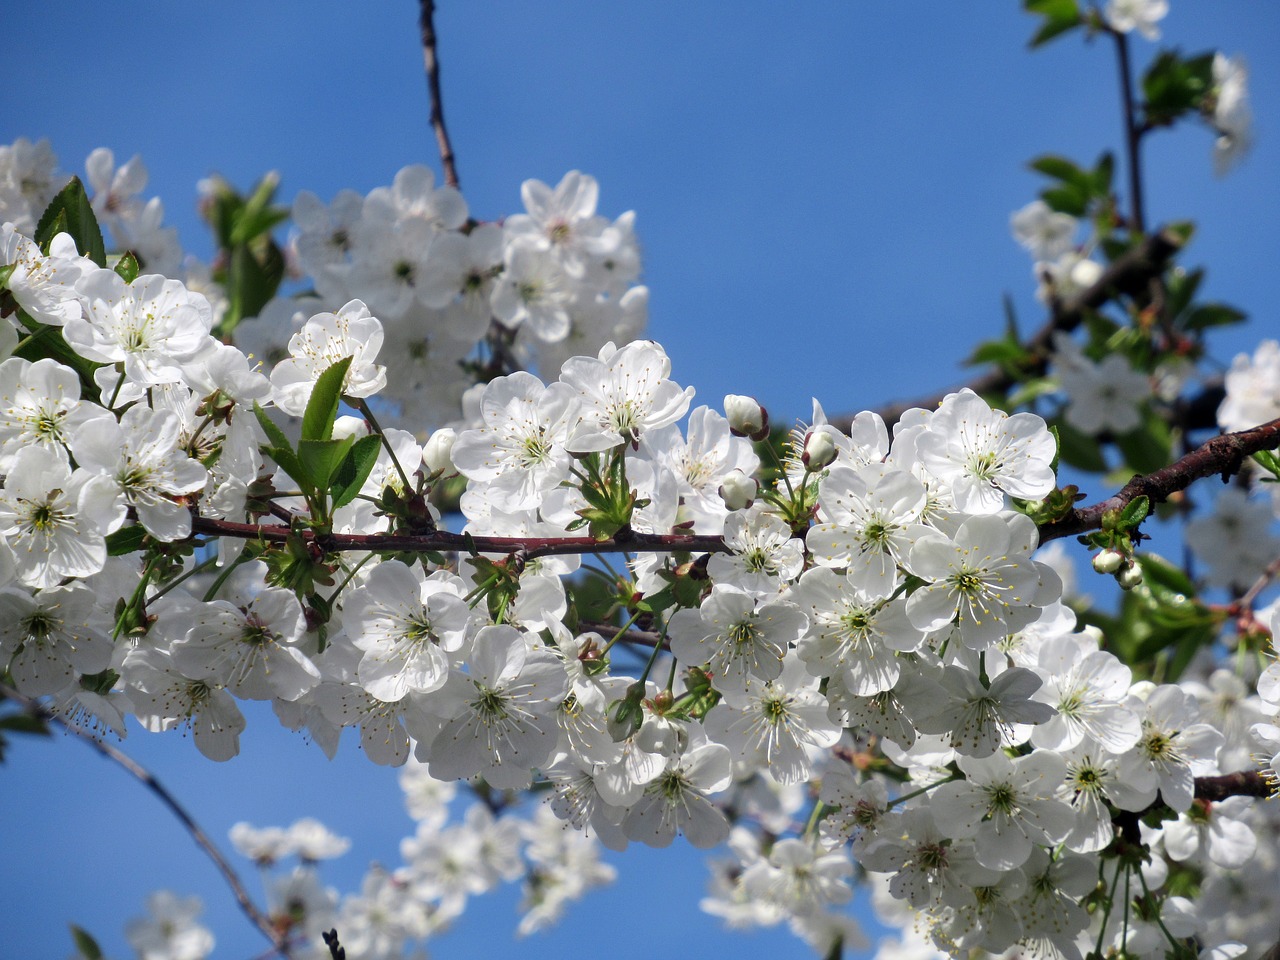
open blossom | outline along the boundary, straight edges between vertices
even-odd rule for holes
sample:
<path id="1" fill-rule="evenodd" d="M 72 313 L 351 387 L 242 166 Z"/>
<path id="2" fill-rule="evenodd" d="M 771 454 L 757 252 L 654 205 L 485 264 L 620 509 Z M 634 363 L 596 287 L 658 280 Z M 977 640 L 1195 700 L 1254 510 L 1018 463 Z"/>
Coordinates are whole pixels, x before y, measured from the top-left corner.
<path id="1" fill-rule="evenodd" d="M 1010 219 L 1010 227 L 1017 242 L 1028 250 L 1035 260 L 1053 260 L 1072 248 L 1078 224 L 1078 220 L 1070 215 L 1052 210 L 1042 199 L 1036 199 L 1015 213 Z"/>
<path id="2" fill-rule="evenodd" d="M 626 442 L 636 446 L 644 432 L 674 423 L 686 412 L 693 396 L 693 388 L 682 389 L 669 379 L 671 363 L 662 347 L 651 341 L 634 341 L 621 348 L 606 344 L 597 358 L 575 357 L 566 362 L 559 378 L 577 391 L 582 404 L 581 420 L 573 430 L 566 446 L 571 453 L 587 453 L 608 450 Z"/>
<path id="3" fill-rule="evenodd" d="M 122 362 L 127 379 L 145 386 L 182 381 L 183 364 L 211 346 L 212 311 L 206 297 L 188 290 L 182 283 L 157 275 L 142 275 L 128 285 L 113 271 L 102 269 L 88 274 L 76 284 L 84 306 L 84 318 L 67 320 L 62 330 L 68 343 L 78 354 L 94 361 L 110 364 Z"/>
<path id="4" fill-rule="evenodd" d="M 35 592 L 13 586 L 0 589 L 0 663 L 6 662 L 16 688 L 28 696 L 41 696 L 58 692 L 72 683 L 77 674 L 93 674 L 106 669 L 110 664 L 115 645 L 109 637 L 110 625 L 94 591 L 84 583 L 76 581 L 63 586 L 54 586 Z"/>
<path id="5" fill-rule="evenodd" d="M 522 634 L 512 626 L 486 626 L 477 635 L 470 661 L 470 673 L 454 672 L 438 695 L 440 712 L 451 716 L 432 744 L 430 766 L 432 775 L 441 779 L 457 779 L 482 774 L 489 783 L 499 787 L 523 788 L 529 783 L 530 768 L 546 761 L 557 744 L 556 712 L 568 692 L 568 677 L 559 659 L 544 648 L 530 650 Z"/>
<path id="6" fill-rule="evenodd" d="M 343 396 L 364 398 L 379 392 L 386 384 L 386 368 L 374 362 L 383 342 L 382 325 L 361 301 L 354 300 L 344 305 L 337 313 L 322 313 L 311 317 L 289 341 L 289 358 L 282 361 L 272 370 L 271 381 L 276 405 L 291 415 L 302 416 L 317 378 L 329 367 L 347 357 L 353 358 L 342 387 Z"/>
<path id="7" fill-rule="evenodd" d="M 13 266 L 7 285 L 17 303 L 26 313 L 39 322 L 60 327 L 69 319 L 79 319 L 83 314 L 75 289 L 77 281 L 97 267 L 89 259 L 80 256 L 73 239 L 66 233 L 57 234 L 49 243 L 49 256 L 44 256 L 34 242 L 16 231 L 12 223 L 4 223 L 0 228 L 0 263 Z"/>
<path id="8" fill-rule="evenodd" d="M 571 459 L 564 447 L 575 419 L 576 401 L 572 388 L 565 384 L 544 385 L 533 375 L 523 371 L 497 378 L 485 386 L 480 402 L 481 427 L 459 433 L 450 455 L 456 469 L 471 480 L 484 482 L 489 501 L 502 510 L 522 510 L 539 504 L 544 494 L 558 485 L 568 474 Z"/>
<path id="9" fill-rule="evenodd" d="M 411 691 L 425 694 L 444 685 L 449 673 L 449 653 L 458 651 L 465 641 L 471 614 L 447 574 L 437 574 L 424 580 L 418 567 L 412 569 L 397 560 L 380 563 L 370 574 L 364 586 L 352 590 L 343 607 L 343 624 L 353 643 L 364 653 L 356 672 L 361 685 L 374 696 L 385 701 L 401 700 Z"/>
<path id="10" fill-rule="evenodd" d="M 1051 464 L 1057 451 L 1055 442 L 1042 418 L 1030 413 L 1007 414 L 990 408 L 977 394 L 968 389 L 947 396 L 937 411 L 931 415 L 926 429 L 916 440 L 916 450 L 926 469 L 951 486 L 957 508 L 969 513 L 994 514 L 1004 506 L 1004 495 L 1033 500 L 1046 496 L 1056 485 Z"/>
<path id="11" fill-rule="evenodd" d="M 191 533 L 191 517 L 188 506 L 181 499 L 201 491 L 207 480 L 207 470 L 178 447 L 180 421 L 174 413 L 137 404 L 126 410 L 119 422 L 108 416 L 78 430 L 72 438 L 72 449 L 83 468 L 110 479 L 128 504 L 137 511 L 139 521 L 150 535 L 167 542 L 183 539 Z"/>
<path id="12" fill-rule="evenodd" d="M 121 525 L 126 511 L 115 484 L 108 478 L 80 468 L 73 473 L 66 461 L 45 447 L 28 447 L 16 453 L 0 496 L 0 534 L 10 546 L 19 581 L 32 587 L 53 587 L 65 577 L 85 577 L 101 571 L 107 559 L 105 537 Z"/>

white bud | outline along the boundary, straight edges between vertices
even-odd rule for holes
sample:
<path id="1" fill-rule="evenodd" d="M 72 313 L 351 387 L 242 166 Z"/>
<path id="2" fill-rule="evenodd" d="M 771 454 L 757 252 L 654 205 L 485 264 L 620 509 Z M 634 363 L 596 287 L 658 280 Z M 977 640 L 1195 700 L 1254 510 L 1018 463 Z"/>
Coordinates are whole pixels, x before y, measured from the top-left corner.
<path id="1" fill-rule="evenodd" d="M 819 427 L 810 430 L 806 437 L 801 458 L 803 464 L 811 472 L 823 469 L 835 460 L 837 450 L 834 438 L 830 430 Z"/>
<path id="2" fill-rule="evenodd" d="M 359 438 L 366 436 L 370 433 L 369 425 L 363 418 L 345 415 L 335 419 L 332 431 L 332 438 L 339 440 L 352 436 Z"/>
<path id="3" fill-rule="evenodd" d="M 768 414 L 755 398 L 738 395 L 726 395 L 724 399 L 724 409 L 732 431 L 735 435 L 749 438 L 755 441 L 763 440 L 768 434 Z"/>
<path id="4" fill-rule="evenodd" d="M 759 485 L 756 480 L 739 469 L 735 469 L 727 475 L 719 489 L 719 494 L 726 505 L 731 510 L 740 510 L 750 506 L 758 493 Z"/>
<path id="5" fill-rule="evenodd" d="M 450 428 L 441 428 L 432 433 L 424 446 L 422 458 L 429 474 L 457 473 L 451 461 L 451 452 L 457 436 L 456 431 Z"/>
<path id="6" fill-rule="evenodd" d="M 1097 573 L 1104 574 L 1114 574 L 1119 570 L 1125 559 L 1121 552 L 1113 549 L 1106 549 L 1095 554 L 1092 560 L 1092 566 Z"/>
<path id="7" fill-rule="evenodd" d="M 1137 563 L 1133 563 L 1116 573 L 1116 579 L 1119 586 L 1126 591 L 1131 590 L 1143 582 L 1143 574 L 1142 569 Z"/>

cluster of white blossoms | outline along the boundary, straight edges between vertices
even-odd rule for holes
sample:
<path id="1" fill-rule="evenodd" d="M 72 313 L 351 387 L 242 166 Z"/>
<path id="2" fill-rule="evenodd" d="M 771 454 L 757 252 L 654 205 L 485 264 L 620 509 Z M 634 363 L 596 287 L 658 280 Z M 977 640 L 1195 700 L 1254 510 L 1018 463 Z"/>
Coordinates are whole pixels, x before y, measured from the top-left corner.
<path id="1" fill-rule="evenodd" d="M 526 183 L 527 215 L 469 229 L 461 197 L 412 167 L 390 189 L 297 204 L 299 256 L 332 306 L 298 322 L 270 370 L 214 337 L 211 302 L 179 281 L 150 272 L 130 280 L 77 254 L 69 236 L 53 237 L 45 253 L 13 222 L 0 232 L 0 264 L 28 335 L 59 344 L 53 356 L 0 361 L 0 648 L 15 689 L 123 737 L 127 715 L 151 731 L 186 729 L 203 755 L 221 761 L 239 752 L 243 700 L 270 701 L 281 721 L 333 755 L 348 727 L 375 764 L 414 764 L 405 785 L 421 814 L 401 871 L 371 873 L 362 894 L 338 903 L 304 876 L 279 895 L 336 924 L 349 957 L 397 957 L 501 879 L 526 876 L 529 930 L 610 874 L 596 847 L 729 844 L 737 861 L 719 873 L 707 907 L 741 925 L 789 922 L 820 949 L 857 938 L 843 907 L 859 870 L 884 878 L 884 898 L 917 918 L 911 954 L 984 952 L 1078 959 L 1099 943 L 1141 957 L 1163 954 L 1159 921 L 1222 951 L 1272 918 L 1276 891 L 1250 874 L 1275 868 L 1276 845 L 1254 841 L 1277 817 L 1251 803 L 1196 800 L 1194 777 L 1235 770 L 1274 731 L 1262 722 L 1277 686 L 1269 673 L 1262 701 L 1233 673 L 1191 670 L 1180 684 L 1139 681 L 1063 601 L 1060 576 L 1038 555 L 1039 529 L 1022 508 L 1054 493 L 1056 442 L 1040 416 L 1000 412 L 966 389 L 893 425 L 866 411 L 842 434 L 816 409 L 780 462 L 763 465 L 747 436 L 762 434 L 766 417 L 747 397 L 695 408 L 659 344 L 641 339 L 571 351 L 634 322 L 636 254 L 628 216 L 611 223 L 595 216 L 595 181 L 572 173 L 555 189 Z M 327 374 L 341 364 L 340 395 L 353 404 L 408 401 L 393 386 L 417 339 L 457 325 L 473 343 L 494 316 L 515 350 L 565 358 L 552 384 L 518 371 L 477 386 L 466 419 L 427 438 L 351 416 L 314 423 Z M 460 825 L 444 826 L 442 781 L 469 781 L 500 810 L 530 787 L 546 790 L 548 807 L 523 824 L 476 805 Z M 330 856 L 333 839 L 309 824 L 275 837 L 241 829 L 237 843 L 257 858 Z M 597 561 L 597 542 L 620 559 L 604 573 L 620 605 L 585 624 L 573 600 L 583 555 Z M 466 479 L 458 551 L 440 548 L 428 488 L 454 472 Z M 1202 898 L 1177 898 L 1170 864 L 1195 864 Z M 349 492 L 327 457 L 369 449 Z M 298 452 L 264 410 L 304 417 Z M 1161 800 L 1178 819 L 1139 823 Z M 6 318 L 5 352 L 15 352 L 20 331 Z M 1239 883 L 1254 899 L 1221 910 Z M 1143 916 L 1129 920 L 1128 898 L 1143 897 Z"/>
<path id="2" fill-rule="evenodd" d="M 391 187 L 376 188 L 366 196 L 343 190 L 327 206 L 312 193 L 301 192 L 293 204 L 294 237 L 290 249 L 297 269 L 313 279 L 319 300 L 311 300 L 310 314 L 360 299 L 382 323 L 387 384 L 380 396 L 390 403 L 397 424 L 419 424 L 453 408 L 459 418 L 464 395 L 477 378 L 471 373 L 477 343 L 494 333 L 501 348 L 524 365 L 555 370 L 571 355 L 596 352 L 605 342 L 631 340 L 647 323 L 648 290 L 636 284 L 641 265 L 632 212 L 611 221 L 597 213 L 597 180 L 573 170 L 555 188 L 531 179 L 521 189 L 525 210 L 498 223 L 475 223 L 461 194 L 451 186 L 437 186 L 431 169 L 412 165 L 398 172 Z M 288 355 L 287 343 L 308 315 L 293 298 L 274 300 L 236 334 L 242 346 L 268 361 Z"/>

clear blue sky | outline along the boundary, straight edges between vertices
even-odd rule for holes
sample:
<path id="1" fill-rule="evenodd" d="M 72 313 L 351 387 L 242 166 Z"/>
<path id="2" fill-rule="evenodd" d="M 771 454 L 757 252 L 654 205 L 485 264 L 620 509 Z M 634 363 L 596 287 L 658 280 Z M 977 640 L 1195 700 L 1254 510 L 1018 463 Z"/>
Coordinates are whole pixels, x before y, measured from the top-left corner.
<path id="1" fill-rule="evenodd" d="M 493 218 L 519 210 L 519 182 L 581 169 L 600 178 L 604 214 L 636 209 L 651 300 L 651 333 L 673 356 L 674 376 L 713 406 L 728 392 L 756 394 L 781 422 L 805 416 L 815 394 L 832 413 L 914 395 L 964 379 L 961 360 L 977 338 L 999 334 L 1001 294 L 1010 292 L 1028 329 L 1040 324 L 1026 255 L 1008 238 L 1007 219 L 1038 187 L 1024 161 L 1049 151 L 1091 163 L 1102 149 L 1118 149 L 1120 125 L 1112 47 L 1072 37 L 1028 54 L 1032 22 L 1014 3 L 808 4 L 685 2 L 525 4 L 445 0 L 438 17 L 446 108 L 464 192 L 476 217 Z M 90 149 L 109 145 L 121 161 L 139 151 L 188 250 L 210 252 L 193 208 L 195 181 L 215 171 L 243 187 L 269 168 L 281 171 L 285 199 L 306 188 L 327 199 L 343 186 L 366 192 L 410 162 L 435 165 L 413 3 L 263 2 L 106 4 L 83 2 L 8 5 L 3 18 L 11 65 L 0 91 L 0 142 L 49 136 L 65 170 L 79 172 Z M 20 958 L 68 953 L 67 919 L 89 926 L 116 958 L 128 956 L 120 930 L 151 888 L 202 894 L 219 939 L 218 958 L 251 957 L 262 946 L 205 863 L 151 797 L 80 745 L 58 736 L 53 743 L 19 743 L 0 775 L 0 890 L 5 891 L 5 954 Z M 1251 329 L 1222 338 L 1221 359 L 1279 332 L 1275 256 L 1280 247 L 1280 48 L 1280 7 L 1251 0 L 1173 0 L 1165 40 L 1191 53 L 1214 48 L 1248 56 L 1257 126 L 1255 152 L 1225 181 L 1212 177 L 1209 132 L 1199 128 L 1153 137 L 1147 150 L 1149 220 L 1196 218 L 1201 228 L 1185 262 L 1209 264 L 1206 295 L 1234 302 L 1255 317 Z M 409 828 L 392 775 L 367 763 L 350 742 L 334 765 L 258 713 L 234 762 L 214 767 L 183 740 L 132 733 L 124 748 L 157 770 L 219 838 L 235 820 L 282 824 L 311 813 L 356 843 L 328 875 L 341 889 L 353 889 L 369 858 L 398 864 L 397 841 Z M 623 960 L 692 940 L 700 948 L 808 956 L 785 931 L 741 939 L 696 910 L 706 877 L 698 855 L 641 851 L 622 858 L 620 883 L 574 908 L 557 932 L 512 945 L 514 893 L 483 902 L 431 950 L 436 957 L 476 956 L 483 950 L 540 958 L 584 942 Z M 1153 47 L 1136 40 L 1136 60 L 1144 65 Z"/>

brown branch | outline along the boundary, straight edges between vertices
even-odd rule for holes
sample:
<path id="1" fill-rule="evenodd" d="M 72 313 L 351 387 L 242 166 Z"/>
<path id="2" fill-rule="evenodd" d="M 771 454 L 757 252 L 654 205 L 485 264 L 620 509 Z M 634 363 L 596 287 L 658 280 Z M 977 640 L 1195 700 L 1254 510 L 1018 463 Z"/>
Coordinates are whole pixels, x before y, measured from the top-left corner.
<path id="1" fill-rule="evenodd" d="M 1003 368 L 996 368 L 952 389 L 910 401 L 893 403 L 880 407 L 877 411 L 890 427 L 909 409 L 918 407 L 930 410 L 935 409 L 945 396 L 966 386 L 983 395 L 1002 394 L 1026 378 L 1043 375 L 1049 366 L 1054 333 L 1074 331 L 1083 321 L 1088 312 L 1097 310 L 1119 293 L 1141 294 L 1153 277 L 1159 277 L 1171 259 L 1184 245 L 1184 238 L 1166 229 L 1144 237 L 1140 244 L 1113 261 L 1094 284 L 1074 296 L 1052 303 L 1049 320 L 1023 345 L 1031 359 L 1015 374 Z M 846 433 L 851 428 L 853 414 L 843 414 L 831 418 L 831 422 Z"/>
<path id="2" fill-rule="evenodd" d="M 1115 39 L 1122 92 L 1124 122 L 1131 209 L 1131 232 L 1144 233 L 1145 228 L 1143 192 L 1140 163 L 1140 145 L 1143 129 L 1136 121 L 1127 38 L 1125 33 L 1113 30 L 1111 35 Z"/>
<path id="3" fill-rule="evenodd" d="M 1074 510 L 1063 519 L 1040 526 L 1040 542 L 1098 529 L 1105 513 L 1110 510 L 1122 509 L 1141 495 L 1148 497 L 1152 504 L 1163 502 L 1173 493 L 1185 489 L 1197 480 L 1220 474 L 1225 482 L 1240 469 L 1245 458 L 1255 453 L 1280 446 L 1280 418 L 1243 431 L 1220 435 L 1213 438 L 1168 466 L 1147 475 L 1135 475 L 1119 493 L 1096 504 Z"/>
<path id="4" fill-rule="evenodd" d="M 290 957 L 288 939 L 255 904 L 236 873 L 212 841 L 190 814 L 169 791 L 152 773 L 115 747 L 88 734 L 38 702 L 5 685 L 0 685 L 0 696 L 18 704 L 31 715 L 55 724 L 87 743 L 103 756 L 117 764 L 147 787 L 182 824 L 195 842 L 211 860 L 231 890 L 241 910 L 252 924 L 260 930 L 272 944 L 271 954 Z"/>
<path id="5" fill-rule="evenodd" d="M 1204 776 L 1195 778 L 1195 798 L 1212 802 L 1220 801 L 1235 796 L 1270 798 L 1274 793 L 1273 781 L 1263 773 L 1255 770 L 1250 770 L 1215 776 Z"/>
<path id="6" fill-rule="evenodd" d="M 420 17 L 419 22 L 424 65 L 430 99 L 430 122 L 434 131 L 441 159 L 444 180 L 447 185 L 457 188 L 459 184 L 455 163 L 455 156 L 444 120 L 437 50 L 437 40 L 434 24 L 435 5 L 433 0 L 420 0 Z"/>
<path id="7" fill-rule="evenodd" d="M 357 551 L 422 553 L 427 552 L 470 552 L 515 555 L 527 560 L 556 555 L 585 555 L 639 552 L 685 552 L 690 553 L 731 552 L 722 536 L 681 534 L 659 535 L 625 531 L 608 540 L 598 541 L 590 537 L 512 537 L 478 536 L 441 531 L 418 535 L 388 534 L 316 534 L 309 531 L 301 535 L 327 552 Z M 299 535 L 287 527 L 273 524 L 245 524 L 196 516 L 192 522 L 192 534 L 281 543 Z"/>

